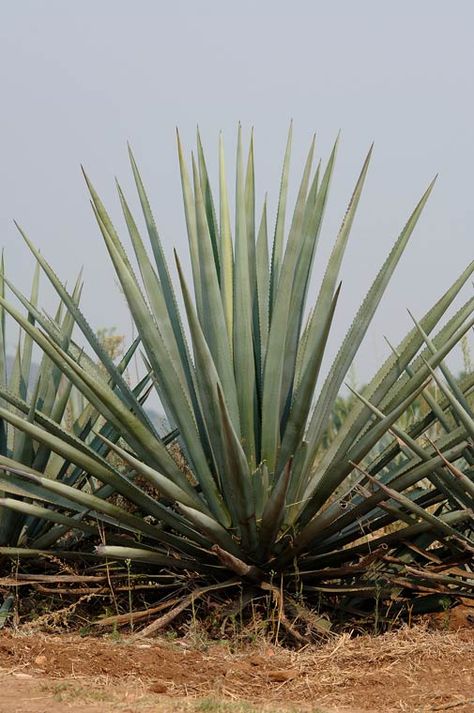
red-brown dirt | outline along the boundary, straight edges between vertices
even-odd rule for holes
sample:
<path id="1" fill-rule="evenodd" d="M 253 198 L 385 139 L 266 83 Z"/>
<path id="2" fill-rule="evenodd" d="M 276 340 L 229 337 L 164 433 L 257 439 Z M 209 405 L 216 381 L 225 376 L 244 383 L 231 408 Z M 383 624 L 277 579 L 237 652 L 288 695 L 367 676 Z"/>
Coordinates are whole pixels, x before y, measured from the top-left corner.
<path id="1" fill-rule="evenodd" d="M 452 710 L 456 713 L 472 713 L 474 709 L 474 626 L 451 632 L 440 619 L 437 629 L 418 626 L 376 637 L 364 636 L 352 639 L 344 635 L 322 646 L 305 648 L 297 652 L 267 645 L 231 652 L 227 644 L 214 644 L 198 649 L 187 641 L 112 639 L 59 635 L 4 633 L 0 636 L 0 713 L 81 713 L 136 712 L 201 711 L 235 713 L 257 710 L 274 711 L 350 711 L 356 713 L 378 713 Z M 248 701 L 251 705 L 243 707 L 234 701 Z"/>

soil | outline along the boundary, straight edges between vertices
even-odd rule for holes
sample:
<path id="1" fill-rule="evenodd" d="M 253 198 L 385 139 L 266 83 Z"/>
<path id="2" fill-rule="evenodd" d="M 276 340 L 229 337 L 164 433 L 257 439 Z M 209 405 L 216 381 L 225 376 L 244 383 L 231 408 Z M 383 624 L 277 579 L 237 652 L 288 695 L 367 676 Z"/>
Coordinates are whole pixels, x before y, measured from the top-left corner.
<path id="1" fill-rule="evenodd" d="M 466 618 L 463 628 L 453 631 L 442 617 L 431 623 L 378 636 L 338 637 L 321 646 L 292 651 L 266 644 L 231 649 L 228 643 L 197 643 L 187 640 L 143 639 L 36 634 L 6 631 L 0 637 L 0 713 L 113 713 L 166 713 L 170 712 L 247 713 L 254 711 L 308 711 L 324 713 L 371 713 L 449 711 L 456 713 L 474 713 L 474 628 Z"/>

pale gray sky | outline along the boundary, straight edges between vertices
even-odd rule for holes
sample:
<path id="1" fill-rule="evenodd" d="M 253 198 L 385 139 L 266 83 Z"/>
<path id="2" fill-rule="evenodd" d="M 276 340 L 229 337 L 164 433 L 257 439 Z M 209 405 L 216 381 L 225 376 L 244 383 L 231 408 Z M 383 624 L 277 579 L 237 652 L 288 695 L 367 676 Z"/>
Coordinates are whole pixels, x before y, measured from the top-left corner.
<path id="1" fill-rule="evenodd" d="M 470 0 L 356 0 L 295 0 L 291 3 L 278 0 L 199 0 L 3 0 L 0 4 L 1 142 L 0 223 L 9 276 L 25 289 L 33 267 L 11 221 L 16 217 L 64 279 L 72 280 L 82 264 L 85 268 L 84 310 L 95 327 L 113 325 L 129 333 L 129 321 L 90 210 L 78 164 L 83 163 L 122 229 L 112 178 L 117 175 L 131 195 L 131 183 L 125 144 L 130 139 L 146 181 L 165 246 L 185 252 L 185 234 L 173 128 L 178 125 L 189 149 L 198 123 L 214 170 L 218 130 L 223 129 L 229 152 L 234 150 L 236 123 L 241 120 L 246 131 L 255 126 L 259 200 L 267 189 L 274 208 L 286 132 L 291 116 L 295 123 L 294 180 L 313 131 L 317 133 L 319 150 L 325 157 L 340 127 L 342 139 L 320 256 L 326 256 L 369 142 L 375 140 L 375 155 L 343 270 L 344 282 L 337 333 L 339 337 L 422 191 L 437 171 L 441 176 L 358 360 L 358 373 L 365 379 L 385 350 L 382 333 L 395 340 L 410 327 L 406 306 L 420 314 L 460 272 L 472 255 L 474 137 L 473 132 L 473 52 L 474 3 Z"/>

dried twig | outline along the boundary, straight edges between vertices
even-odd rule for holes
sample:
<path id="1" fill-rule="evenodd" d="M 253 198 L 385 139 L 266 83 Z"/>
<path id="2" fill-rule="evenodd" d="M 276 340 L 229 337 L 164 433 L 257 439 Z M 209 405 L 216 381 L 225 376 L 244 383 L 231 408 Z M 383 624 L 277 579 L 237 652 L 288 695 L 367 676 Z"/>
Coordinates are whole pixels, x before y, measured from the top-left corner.
<path id="1" fill-rule="evenodd" d="M 210 591 L 236 586 L 240 584 L 240 580 L 236 578 L 222 583 L 194 589 L 188 596 L 184 597 L 178 605 L 162 616 L 157 619 L 144 629 L 135 635 L 131 640 L 134 640 L 152 635 L 157 631 L 165 627 L 187 608 L 197 599 Z"/>
<path id="2" fill-rule="evenodd" d="M 144 619 L 145 619 L 178 603 L 181 602 L 181 598 L 174 598 L 163 602 L 156 606 L 144 610 L 136 611 L 132 611 L 127 613 L 105 617 L 93 622 L 93 626 L 117 626 L 124 625 Z"/>

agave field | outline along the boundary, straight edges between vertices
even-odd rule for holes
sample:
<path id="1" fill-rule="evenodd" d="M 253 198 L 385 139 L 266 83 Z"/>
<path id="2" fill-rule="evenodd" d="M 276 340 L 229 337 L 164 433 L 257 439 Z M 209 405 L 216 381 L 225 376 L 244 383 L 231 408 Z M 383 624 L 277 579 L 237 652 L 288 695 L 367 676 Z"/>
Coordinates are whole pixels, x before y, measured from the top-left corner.
<path id="1" fill-rule="evenodd" d="M 339 273 L 369 167 L 371 149 L 362 167 L 314 300 L 310 283 L 336 158 L 337 141 L 326 163 L 316 161 L 313 140 L 302 172 L 294 206 L 288 206 L 291 130 L 285 150 L 276 218 L 270 218 L 255 189 L 253 136 L 245 153 L 240 127 L 237 142 L 235 200 L 230 201 L 222 138 L 218 145 L 219 171 L 216 190 L 211 185 L 201 140 L 189 165 L 178 136 L 178 153 L 192 277 L 189 281 L 176 254 L 177 279 L 173 281 L 140 171 L 130 150 L 130 161 L 143 216 L 134 216 L 120 185 L 116 187 L 132 250 L 126 248 L 90 179 L 86 176 L 93 212 L 139 336 L 119 360 L 113 360 L 80 309 L 81 277 L 70 291 L 20 226 L 36 269 L 30 296 L 25 296 L 10 282 L 3 264 L 0 279 L 1 332 L 0 367 L 0 549 L 2 572 L 33 579 L 48 570 L 47 563 L 66 560 L 93 578 L 106 571 L 113 578 L 154 582 L 154 603 L 169 598 L 168 621 L 204 594 L 233 602 L 240 611 L 265 597 L 276 604 L 282 626 L 297 640 L 307 629 L 328 630 L 332 622 L 377 616 L 380 621 L 474 597 L 474 529 L 473 372 L 456 377 L 445 360 L 472 329 L 474 300 L 461 294 L 474 269 L 469 263 L 411 329 L 360 392 L 354 391 L 351 407 L 330 439 L 327 435 L 337 401 L 364 336 L 432 191 L 433 183 L 423 193 L 368 290 L 331 365 L 325 348 L 338 315 Z M 52 318 L 42 310 L 37 292 L 41 272 L 57 293 L 60 305 Z M 156 391 L 170 427 L 168 436 L 160 435 L 149 417 L 147 397 Z M 5 331 L 20 327 L 21 339 L 12 370 L 6 371 Z M 143 360 L 143 377 L 134 384 L 128 367 L 132 358 Z M 42 352 L 39 374 L 31 374 L 32 353 Z M 415 418 L 405 418 L 414 403 L 424 403 Z M 162 614 L 147 630 L 164 624 Z"/>

